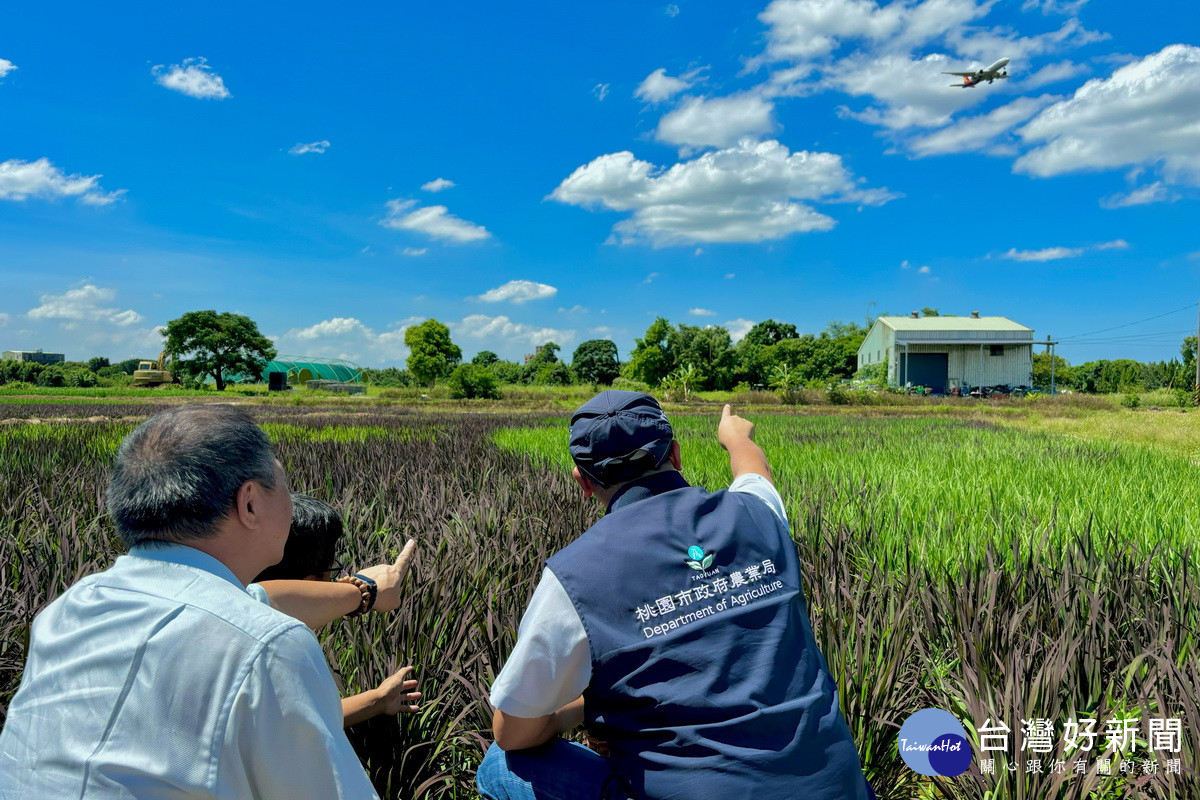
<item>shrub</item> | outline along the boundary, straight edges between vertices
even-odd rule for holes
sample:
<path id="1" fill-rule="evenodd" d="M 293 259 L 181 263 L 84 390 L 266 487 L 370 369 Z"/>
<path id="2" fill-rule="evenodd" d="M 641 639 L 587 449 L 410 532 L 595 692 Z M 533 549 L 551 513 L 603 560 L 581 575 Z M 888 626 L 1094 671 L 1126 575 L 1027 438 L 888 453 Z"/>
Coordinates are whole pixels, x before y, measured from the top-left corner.
<path id="1" fill-rule="evenodd" d="M 1130 409 L 1137 409 L 1140 405 L 1140 398 L 1138 394 L 1131 392 L 1126 394 L 1125 394 L 1121 401 L 1121 405 Z"/>
<path id="2" fill-rule="evenodd" d="M 492 372 L 486 367 L 474 364 L 459 364 L 451 374 L 447 382 L 451 398 L 459 399 L 464 398 L 472 399 L 479 398 L 498 399 L 502 396 L 497 386 L 496 379 Z"/>
<path id="3" fill-rule="evenodd" d="M 624 377 L 617 377 L 611 385 L 611 389 L 648 393 L 650 389 L 649 385 L 644 382 Z"/>

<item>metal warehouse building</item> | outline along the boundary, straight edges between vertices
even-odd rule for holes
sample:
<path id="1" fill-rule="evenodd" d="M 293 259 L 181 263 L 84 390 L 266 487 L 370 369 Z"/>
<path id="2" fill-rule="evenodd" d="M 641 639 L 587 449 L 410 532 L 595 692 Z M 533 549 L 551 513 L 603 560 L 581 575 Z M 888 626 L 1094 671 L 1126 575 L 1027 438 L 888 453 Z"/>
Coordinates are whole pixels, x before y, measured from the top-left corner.
<path id="1" fill-rule="evenodd" d="M 23 362 L 31 362 L 46 365 L 57 363 L 61 363 L 65 361 L 65 355 L 60 353 L 50 353 L 44 352 L 40 349 L 32 351 L 5 351 L 0 354 L 0 359 L 7 360 L 13 360 Z"/>
<path id="2" fill-rule="evenodd" d="M 920 317 L 914 311 L 910 317 L 889 316 L 877 318 L 858 351 L 858 368 L 886 361 L 888 384 L 900 386 L 926 386 L 936 393 L 982 386 L 1032 386 L 1033 330 L 1002 316 L 981 316 L 976 311 L 969 317 L 946 316 Z"/>

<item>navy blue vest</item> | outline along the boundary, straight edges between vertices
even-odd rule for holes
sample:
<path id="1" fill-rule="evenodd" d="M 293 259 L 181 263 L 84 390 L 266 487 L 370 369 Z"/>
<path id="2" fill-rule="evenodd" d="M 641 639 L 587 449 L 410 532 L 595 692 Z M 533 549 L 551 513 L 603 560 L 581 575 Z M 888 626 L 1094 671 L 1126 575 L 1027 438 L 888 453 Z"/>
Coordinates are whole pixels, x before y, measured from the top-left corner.
<path id="1" fill-rule="evenodd" d="M 576 607 L 589 639 L 592 679 L 584 694 L 587 728 L 609 744 L 612 767 L 636 797 L 648 800 L 697 800 L 751 797 L 755 800 L 854 800 L 868 797 L 858 755 L 838 705 L 837 690 L 811 632 L 803 595 L 797 554 L 786 528 L 762 500 L 744 493 L 691 488 L 677 471 L 668 471 L 634 482 L 613 500 L 606 517 L 546 562 Z"/>

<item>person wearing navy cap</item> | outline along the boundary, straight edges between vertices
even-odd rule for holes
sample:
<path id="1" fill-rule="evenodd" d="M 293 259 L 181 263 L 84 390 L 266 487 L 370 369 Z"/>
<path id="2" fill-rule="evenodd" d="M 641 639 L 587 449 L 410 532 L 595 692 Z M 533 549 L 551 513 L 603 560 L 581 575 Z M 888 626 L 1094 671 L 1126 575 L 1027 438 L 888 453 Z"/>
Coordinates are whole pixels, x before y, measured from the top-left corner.
<path id="1" fill-rule="evenodd" d="M 519 628 L 516 646 L 492 686 L 494 742 L 477 771 L 477 788 L 489 800 L 636 798 L 640 800 L 700 800 L 750 796 L 758 800 L 874 800 L 848 727 L 839 709 L 837 688 L 810 629 L 796 550 L 765 454 L 753 440 L 754 425 L 723 407 L 717 439 L 728 452 L 734 480 L 728 489 L 710 493 L 684 480 L 680 447 L 659 404 L 646 394 L 611 389 L 594 396 L 571 416 L 569 447 L 582 495 L 606 504 L 606 516 L 549 559 Z M 584 723 L 591 749 L 559 737 Z"/>

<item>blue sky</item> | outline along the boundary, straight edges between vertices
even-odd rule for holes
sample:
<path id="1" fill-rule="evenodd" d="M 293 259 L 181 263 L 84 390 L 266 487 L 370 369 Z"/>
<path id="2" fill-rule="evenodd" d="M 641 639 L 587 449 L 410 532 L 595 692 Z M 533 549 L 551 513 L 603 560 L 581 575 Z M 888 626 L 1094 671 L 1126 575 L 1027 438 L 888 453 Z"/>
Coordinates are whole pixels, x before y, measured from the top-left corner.
<path id="1" fill-rule="evenodd" d="M 1002 0 L 681 2 L 435 6 L 431 4 L 205 4 L 201 10 L 145 3 L 13 7 L 0 38 L 0 348 L 62 350 L 70 358 L 147 356 L 161 348 L 157 327 L 188 309 L 216 308 L 250 315 L 283 353 L 348 357 L 366 365 L 403 364 L 405 326 L 432 316 L 448 324 L 466 356 L 487 348 L 514 359 L 551 339 L 568 355 L 586 338 L 613 338 L 624 357 L 655 316 L 743 333 L 752 322 L 772 317 L 816 333 L 829 321 L 933 306 L 945 313 L 1003 315 L 1066 341 L 1059 352 L 1075 363 L 1098 357 L 1173 358 L 1185 330 L 1195 329 L 1200 263 L 1197 223 L 1200 175 L 1200 8 L 1181 0 L 1162 0 L 1147 14 L 1115 0 Z M 1012 79 L 962 90 L 944 72 L 976 68 L 1009 56 Z M 1166 315 L 1103 334 L 1089 332 Z"/>

